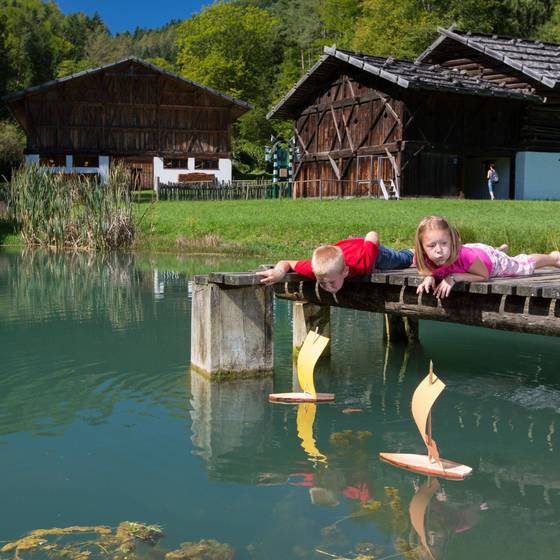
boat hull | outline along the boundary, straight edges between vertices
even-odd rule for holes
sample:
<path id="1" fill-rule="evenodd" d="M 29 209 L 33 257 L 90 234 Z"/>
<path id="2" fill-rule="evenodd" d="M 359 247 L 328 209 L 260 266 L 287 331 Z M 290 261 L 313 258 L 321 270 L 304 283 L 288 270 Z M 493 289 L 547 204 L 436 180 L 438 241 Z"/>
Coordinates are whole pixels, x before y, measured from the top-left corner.
<path id="1" fill-rule="evenodd" d="M 302 392 L 292 392 L 290 393 L 277 393 L 269 394 L 269 401 L 276 402 L 292 402 L 296 403 L 315 402 L 325 402 L 334 401 L 335 395 L 331 393 L 316 393 L 315 399 L 311 394 Z"/>
<path id="2" fill-rule="evenodd" d="M 446 459 L 441 459 L 441 463 L 434 462 L 426 455 L 391 453 L 382 453 L 379 454 L 380 459 L 399 467 L 429 475 L 458 480 L 464 479 L 472 473 L 472 468 Z"/>

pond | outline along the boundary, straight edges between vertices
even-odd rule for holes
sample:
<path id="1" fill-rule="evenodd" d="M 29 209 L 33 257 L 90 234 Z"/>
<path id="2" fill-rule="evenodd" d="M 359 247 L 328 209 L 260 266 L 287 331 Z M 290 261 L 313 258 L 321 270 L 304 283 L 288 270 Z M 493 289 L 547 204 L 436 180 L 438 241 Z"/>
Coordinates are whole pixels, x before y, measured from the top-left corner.
<path id="1" fill-rule="evenodd" d="M 469 559 L 502 556 L 510 559 L 553 558 L 560 547 L 560 444 L 556 428 L 560 410 L 560 340 L 431 322 L 422 322 L 420 345 L 384 344 L 381 316 L 342 309 L 332 310 L 332 352 L 318 367 L 318 390 L 336 393 L 336 402 L 307 408 L 267 402 L 268 392 L 292 390 L 291 308 L 289 302 L 275 301 L 275 378 L 212 384 L 189 370 L 190 276 L 212 270 L 247 270 L 256 262 L 130 255 L 99 258 L 30 252 L 23 254 L 0 252 L 0 419 L 1 503 L 0 547 L 36 529 L 100 525 L 114 527 L 126 521 L 161 525 L 164 535 L 156 546 L 138 547 L 137 555 L 152 559 L 178 549 L 182 543 L 211 539 L 230 546 L 214 553 L 184 554 L 182 558 L 229 558 L 232 549 L 236 559 L 403 558 Z M 461 482 L 431 479 L 378 461 L 379 451 L 423 452 L 423 445 L 409 412 L 412 391 L 426 372 L 430 358 L 447 388 L 433 407 L 433 432 L 443 457 L 473 466 L 473 476 Z M 421 539 L 411 524 L 409 507 L 414 497 L 413 511 L 423 501 L 425 530 Z M 79 558 L 106 558 L 107 548 L 78 542 Z M 20 556 L 60 558 L 64 553 L 58 536 L 57 548 L 40 547 Z M 7 550 L 0 557 L 14 559 L 14 552 Z"/>

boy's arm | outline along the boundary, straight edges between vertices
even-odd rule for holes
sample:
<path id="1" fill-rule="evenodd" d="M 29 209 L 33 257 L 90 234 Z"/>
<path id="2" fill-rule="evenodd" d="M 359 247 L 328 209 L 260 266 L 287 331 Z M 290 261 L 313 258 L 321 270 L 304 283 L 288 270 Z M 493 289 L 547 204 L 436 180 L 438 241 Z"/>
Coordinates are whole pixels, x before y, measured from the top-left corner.
<path id="1" fill-rule="evenodd" d="M 276 264 L 274 268 L 256 272 L 256 275 L 261 278 L 260 282 L 266 285 L 271 285 L 275 283 L 283 280 L 287 272 L 294 269 L 298 261 L 292 260 L 281 260 Z"/>

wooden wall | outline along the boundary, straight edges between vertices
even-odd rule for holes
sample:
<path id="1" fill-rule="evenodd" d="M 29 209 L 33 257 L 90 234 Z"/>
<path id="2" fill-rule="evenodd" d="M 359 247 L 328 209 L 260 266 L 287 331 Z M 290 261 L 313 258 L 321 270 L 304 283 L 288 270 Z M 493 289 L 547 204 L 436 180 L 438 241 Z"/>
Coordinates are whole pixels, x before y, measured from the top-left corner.
<path id="1" fill-rule="evenodd" d="M 132 61 L 128 61 L 93 74 L 75 78 L 38 92 L 29 94 L 20 101 L 13 101 L 11 108 L 27 131 L 27 153 L 98 153 L 112 155 L 170 155 L 182 154 L 230 157 L 230 125 L 233 119 L 232 103 L 203 89 L 180 81 Z"/>
<path id="2" fill-rule="evenodd" d="M 397 88 L 373 77 L 340 74 L 301 113 L 294 126 L 301 157 L 294 171 L 294 196 L 375 196 L 379 194 L 378 179 L 397 182 L 402 195 L 454 196 L 462 189 L 460 168 L 464 157 L 511 157 L 518 148 L 523 120 L 527 106 L 526 102 L 471 95 L 459 95 L 442 92 Z"/>
<path id="3" fill-rule="evenodd" d="M 294 171 L 295 189 L 296 196 L 354 196 L 377 192 L 376 179 L 383 178 L 390 180 L 390 163 L 386 148 L 393 150 L 402 137 L 402 103 L 390 97 L 377 89 L 346 74 L 341 74 L 329 84 L 300 115 L 295 124 L 295 131 L 301 158 Z"/>

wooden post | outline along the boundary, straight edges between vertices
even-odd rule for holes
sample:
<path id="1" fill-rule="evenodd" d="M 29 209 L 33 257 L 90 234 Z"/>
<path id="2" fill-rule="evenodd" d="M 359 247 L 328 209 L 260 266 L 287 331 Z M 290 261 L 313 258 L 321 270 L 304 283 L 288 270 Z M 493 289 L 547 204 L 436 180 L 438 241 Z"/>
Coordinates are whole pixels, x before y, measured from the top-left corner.
<path id="1" fill-rule="evenodd" d="M 401 316 L 390 314 L 385 314 L 385 322 L 384 337 L 389 343 L 396 342 L 405 341 L 409 343 L 414 343 L 418 341 L 419 335 L 419 323 L 418 319 L 406 316 Z"/>
<path id="2" fill-rule="evenodd" d="M 193 281 L 192 298 L 191 343 L 191 367 L 215 381 L 273 375 L 273 288 L 260 285 L 228 285 L 210 281 L 207 276 L 196 276 Z"/>

